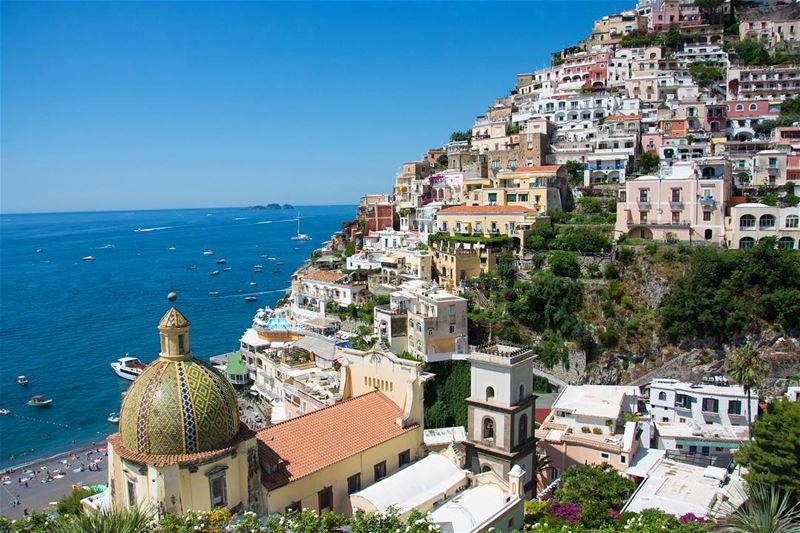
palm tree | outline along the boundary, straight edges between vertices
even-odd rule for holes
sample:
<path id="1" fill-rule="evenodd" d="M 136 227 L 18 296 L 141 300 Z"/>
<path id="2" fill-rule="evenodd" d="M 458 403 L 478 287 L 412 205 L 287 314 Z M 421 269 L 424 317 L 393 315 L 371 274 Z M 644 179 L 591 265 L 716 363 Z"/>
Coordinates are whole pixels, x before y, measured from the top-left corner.
<path id="1" fill-rule="evenodd" d="M 748 499 L 744 504 L 721 521 L 721 531 L 728 533 L 797 533 L 800 529 L 800 503 L 791 504 L 792 493 L 788 492 L 782 492 L 774 486 L 768 486 L 757 484 L 748 486 Z"/>
<path id="2" fill-rule="evenodd" d="M 155 514 L 149 509 L 144 509 L 137 507 L 132 507 L 125 509 L 118 509 L 113 507 L 107 510 L 98 512 L 86 512 L 76 515 L 65 517 L 58 521 L 53 531 L 57 533 L 139 533 L 152 530 Z"/>
<path id="3" fill-rule="evenodd" d="M 729 358 L 726 365 L 726 371 L 733 381 L 743 386 L 747 398 L 748 440 L 752 440 L 751 392 L 754 387 L 759 387 L 767 375 L 768 369 L 768 365 L 761 357 L 757 350 L 749 345 L 745 345 L 735 350 Z"/>

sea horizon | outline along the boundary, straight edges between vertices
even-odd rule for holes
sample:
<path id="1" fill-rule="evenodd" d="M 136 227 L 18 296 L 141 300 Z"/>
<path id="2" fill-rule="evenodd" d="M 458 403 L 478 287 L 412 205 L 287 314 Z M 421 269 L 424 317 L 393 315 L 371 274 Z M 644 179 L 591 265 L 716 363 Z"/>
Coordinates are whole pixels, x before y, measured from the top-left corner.
<path id="1" fill-rule="evenodd" d="M 248 328 L 257 308 L 274 305 L 289 287 L 292 273 L 339 228 L 342 220 L 355 215 L 355 205 L 297 206 L 302 210 L 302 231 L 312 236 L 310 243 L 289 240 L 295 232 L 296 209 L 203 208 L 6 214 L 0 218 L 0 345 L 3 355 L 3 371 L 0 377 L 0 408 L 11 410 L 11 415 L 0 416 L 0 469 L 59 454 L 78 446 L 102 441 L 117 428 L 107 420 L 110 412 L 118 412 L 122 394 L 130 383 L 115 376 L 109 364 L 128 353 L 148 363 L 157 357 L 159 348 L 157 324 L 171 304 L 166 297 L 171 290 L 178 293 L 176 304 L 192 323 L 190 342 L 193 354 L 207 360 L 210 356 L 237 350 L 241 334 Z M 54 399 L 51 408 L 27 407 L 28 397 L 39 393 Z M 26 387 L 17 384 L 17 375 L 26 375 L 30 382 Z M 214 249 L 214 257 L 203 256 L 205 249 Z M 263 264 L 263 272 L 254 272 L 254 264 Z M 212 270 L 222 271 L 216 276 L 208 276 Z M 256 295 L 256 303 L 243 300 Z M 81 260 L 91 254 L 95 261 Z M 224 257 L 224 266 L 215 262 Z"/>
<path id="2" fill-rule="evenodd" d="M 328 207 L 348 207 L 355 208 L 357 204 L 341 203 L 319 204 L 294 204 L 287 202 L 268 202 L 270 203 L 253 204 L 249 206 L 222 206 L 210 207 L 206 206 L 194 207 L 176 207 L 154 208 L 137 208 L 73 210 L 49 211 L 4 211 L 0 208 L 0 216 L 38 215 L 57 214 L 83 214 L 106 213 L 137 212 L 185 211 L 198 210 L 225 210 L 229 209 L 250 210 L 257 206 L 267 206 L 271 204 L 287 205 L 291 205 L 292 209 L 305 208 Z"/>

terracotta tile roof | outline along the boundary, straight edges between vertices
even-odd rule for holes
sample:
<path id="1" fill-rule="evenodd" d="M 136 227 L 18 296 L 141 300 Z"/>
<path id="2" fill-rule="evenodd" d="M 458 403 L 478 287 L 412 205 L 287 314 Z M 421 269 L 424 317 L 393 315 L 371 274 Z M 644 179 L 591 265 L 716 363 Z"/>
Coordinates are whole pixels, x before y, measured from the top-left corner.
<path id="1" fill-rule="evenodd" d="M 532 166 L 518 167 L 515 172 L 517 173 L 524 172 L 557 172 L 563 165 L 546 165 L 544 166 Z"/>
<path id="2" fill-rule="evenodd" d="M 153 455 L 137 453 L 130 450 L 123 445 L 120 433 L 111 434 L 107 439 L 108 443 L 112 445 L 114 449 L 114 453 L 126 460 L 139 464 L 145 464 L 157 467 L 163 467 L 177 464 L 182 465 L 204 462 L 225 456 L 233 452 L 241 442 L 256 436 L 255 433 L 242 423 L 239 432 L 236 437 L 227 447 L 216 450 L 189 454 L 161 455 Z"/>
<path id="3" fill-rule="evenodd" d="M 612 122 L 628 120 L 639 120 L 642 118 L 641 115 L 613 115 L 606 117 L 605 122 Z"/>
<path id="4" fill-rule="evenodd" d="M 455 206 L 444 209 L 439 212 L 439 216 L 453 214 L 522 214 L 536 211 L 524 206 L 514 205 L 510 205 L 504 206 L 500 205 L 480 206 L 469 206 L 463 205 L 461 206 Z"/>
<path id="5" fill-rule="evenodd" d="M 377 390 L 280 423 L 257 432 L 259 457 L 262 467 L 262 483 L 269 489 L 277 488 L 330 466 L 410 431 L 418 429 L 417 423 L 404 429 L 394 422 L 404 414 L 397 405 Z"/>
<path id="6" fill-rule="evenodd" d="M 322 282 L 335 283 L 345 278 L 347 275 L 339 271 L 325 270 L 311 270 L 303 275 L 304 280 L 318 281 Z"/>
<path id="7" fill-rule="evenodd" d="M 550 408 L 535 408 L 534 417 L 535 422 L 539 424 L 543 424 L 548 415 L 550 414 L 551 410 Z"/>

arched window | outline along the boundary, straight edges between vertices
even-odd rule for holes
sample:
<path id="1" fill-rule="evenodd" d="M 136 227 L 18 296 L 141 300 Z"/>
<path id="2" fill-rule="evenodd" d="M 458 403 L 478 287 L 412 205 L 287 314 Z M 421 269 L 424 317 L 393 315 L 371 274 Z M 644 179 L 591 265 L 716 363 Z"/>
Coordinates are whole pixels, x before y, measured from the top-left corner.
<path id="1" fill-rule="evenodd" d="M 492 468 L 488 465 L 483 465 L 481 468 L 481 472 L 483 473 L 492 471 Z"/>
<path id="2" fill-rule="evenodd" d="M 525 396 L 525 388 L 523 384 L 522 383 L 519 387 L 519 400 L 522 401 L 522 400 Z"/>
<path id="3" fill-rule="evenodd" d="M 709 229 L 706 229 L 704 232 L 704 236 L 705 240 L 708 240 L 712 239 L 713 234 L 713 230 Z"/>
<path id="4" fill-rule="evenodd" d="M 658 397 L 659 401 L 665 401 L 667 400 L 667 396 L 666 392 L 662 392 L 664 391 L 660 392 L 659 391 Z"/>
<path id="5" fill-rule="evenodd" d="M 755 227 L 755 216 L 747 214 L 741 216 L 739 220 L 739 225 L 740 229 L 750 229 Z"/>
<path id="6" fill-rule="evenodd" d="M 774 215 L 769 214 L 765 214 L 760 217 L 759 222 L 759 228 L 762 229 L 770 228 L 774 228 L 776 220 Z"/>
<path id="7" fill-rule="evenodd" d="M 788 228 L 798 228 L 800 220 L 800 216 L 799 218 L 798 215 L 788 215 L 785 220 L 785 227 Z"/>
<path id="8" fill-rule="evenodd" d="M 753 111 L 757 110 L 757 104 L 753 103 L 752 102 L 749 106 L 749 108 L 752 112 Z"/>
<path id="9" fill-rule="evenodd" d="M 744 237 L 740 239 L 739 244 L 739 248 L 742 249 L 746 249 L 751 248 L 753 247 L 755 243 L 755 239 L 751 237 Z"/>
<path id="10" fill-rule="evenodd" d="M 490 439 L 494 438 L 494 420 L 490 417 L 486 417 L 483 421 L 483 426 L 482 439 Z"/>
<path id="11" fill-rule="evenodd" d="M 518 445 L 523 443 L 527 438 L 527 434 L 528 430 L 527 429 L 528 419 L 526 414 L 522 414 L 519 419 L 518 438 Z"/>
<path id="12" fill-rule="evenodd" d="M 778 240 L 778 247 L 782 249 L 793 249 L 794 247 L 794 239 L 791 237 L 783 237 Z"/>
<path id="13" fill-rule="evenodd" d="M 493 399 L 495 395 L 495 391 L 494 391 L 493 387 L 490 386 L 486 388 L 486 399 L 487 401 Z"/>

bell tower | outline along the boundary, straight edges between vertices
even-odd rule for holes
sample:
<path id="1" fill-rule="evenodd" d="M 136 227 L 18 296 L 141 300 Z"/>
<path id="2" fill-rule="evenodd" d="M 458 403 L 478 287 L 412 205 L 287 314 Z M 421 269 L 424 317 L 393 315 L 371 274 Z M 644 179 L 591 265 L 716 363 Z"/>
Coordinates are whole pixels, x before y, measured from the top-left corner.
<path id="1" fill-rule="evenodd" d="M 192 358 L 189 340 L 190 323 L 186 318 L 176 307 L 171 307 L 162 318 L 158 326 L 160 337 L 161 348 L 159 356 L 165 359 L 175 361 L 185 361 Z"/>
<path id="2" fill-rule="evenodd" d="M 473 350 L 467 357 L 471 365 L 471 395 L 465 400 L 468 406 L 467 453 L 467 467 L 476 473 L 493 471 L 505 480 L 511 472 L 525 471 L 522 481 L 524 493 L 530 497 L 535 489 L 536 442 L 534 436 L 534 423 L 535 397 L 532 392 L 533 361 L 535 354 L 529 349 L 506 344 L 488 343 Z"/>

